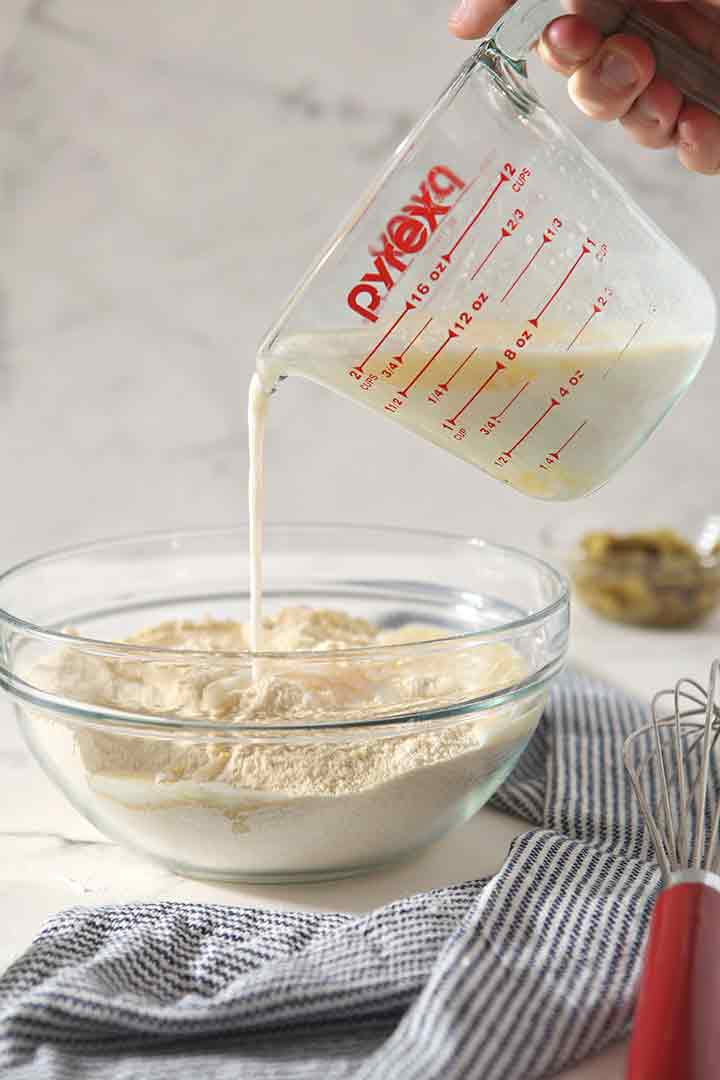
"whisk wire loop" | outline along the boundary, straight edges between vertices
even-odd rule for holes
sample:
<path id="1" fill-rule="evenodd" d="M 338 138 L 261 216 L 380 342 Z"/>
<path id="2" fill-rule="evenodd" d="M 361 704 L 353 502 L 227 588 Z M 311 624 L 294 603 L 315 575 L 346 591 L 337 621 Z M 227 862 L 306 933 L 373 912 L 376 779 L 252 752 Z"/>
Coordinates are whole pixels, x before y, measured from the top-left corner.
<path id="1" fill-rule="evenodd" d="M 676 685 L 673 692 L 674 706 L 674 743 L 679 792 L 679 803 L 680 807 L 688 806 L 688 791 L 686 762 L 684 753 L 685 747 L 681 726 L 681 716 L 682 710 L 680 701 L 682 693 L 683 681 L 679 681 Z M 689 858 L 689 845 L 688 822 L 687 815 L 680 813 L 679 818 L 679 836 L 677 856 L 677 863 L 687 863 Z M 698 701 L 699 707 L 703 707 L 702 701 Z"/>
<path id="2" fill-rule="evenodd" d="M 708 689 L 705 730 L 704 732 L 699 803 L 696 807 L 696 839 L 693 864 L 693 868 L 697 869 L 701 867 L 706 822 L 708 810 L 707 801 L 708 784 L 711 756 L 717 734 L 713 729 L 713 721 L 717 712 L 716 703 L 718 691 L 718 682 L 720 675 L 720 663 L 716 659 L 712 664 Z"/>
<path id="3" fill-rule="evenodd" d="M 623 753 L 626 770 L 648 830 L 663 877 L 666 884 L 674 872 L 686 869 L 720 871 L 720 794 L 717 790 L 717 775 L 713 770 L 713 758 L 720 735 L 720 660 L 712 665 L 707 689 L 693 679 L 681 679 L 673 689 L 660 691 L 652 698 L 650 722 L 635 730 L 626 740 Z"/>

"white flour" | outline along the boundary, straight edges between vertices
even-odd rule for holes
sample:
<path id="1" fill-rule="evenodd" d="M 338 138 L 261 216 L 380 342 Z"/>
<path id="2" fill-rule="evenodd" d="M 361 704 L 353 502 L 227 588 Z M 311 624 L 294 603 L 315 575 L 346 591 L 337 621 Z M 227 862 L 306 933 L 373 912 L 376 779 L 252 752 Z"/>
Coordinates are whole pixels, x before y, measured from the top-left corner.
<path id="1" fill-rule="evenodd" d="M 430 721 L 375 730 L 306 730 L 290 735 L 281 725 L 395 715 L 475 698 L 493 689 L 516 684 L 527 671 L 517 652 L 502 644 L 439 654 L 424 651 L 412 659 L 375 659 L 360 664 L 348 649 L 432 639 L 437 629 L 415 626 L 382 633 L 363 620 L 338 612 L 291 608 L 263 621 L 264 646 L 270 651 L 303 649 L 323 656 L 319 669 L 307 659 L 281 671 L 268 660 L 257 678 L 221 656 L 207 666 L 113 660 L 83 655 L 69 648 L 34 669 L 33 679 L 47 690 L 98 705 L 238 725 L 279 725 L 277 742 L 266 730 L 256 735 L 168 737 L 158 728 L 141 736 L 85 727 L 74 735 L 74 744 L 97 808 L 97 821 L 182 868 L 183 862 L 216 876 L 332 873 L 382 863 L 432 839 L 466 813 L 481 784 L 522 748 L 539 715 L 543 697 L 440 725 Z M 133 635 L 129 642 L 186 650 L 238 652 L 247 649 L 250 628 L 232 621 L 168 622 Z"/>

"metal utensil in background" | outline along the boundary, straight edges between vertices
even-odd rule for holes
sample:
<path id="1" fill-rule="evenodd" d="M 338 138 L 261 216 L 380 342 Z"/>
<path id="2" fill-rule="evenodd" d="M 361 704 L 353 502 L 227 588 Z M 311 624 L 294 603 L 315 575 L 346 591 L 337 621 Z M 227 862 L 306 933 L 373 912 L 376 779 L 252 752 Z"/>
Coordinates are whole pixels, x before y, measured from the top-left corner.
<path id="1" fill-rule="evenodd" d="M 720 731 L 720 661 L 713 662 L 707 689 L 691 679 L 680 680 L 673 690 L 659 692 L 652 701 L 652 722 L 633 733 L 625 742 L 624 762 L 648 827 L 663 877 L 663 887 L 653 912 L 628 1061 L 627 1080 L 718 1080 L 720 1076 L 720 790 L 715 750 Z"/>

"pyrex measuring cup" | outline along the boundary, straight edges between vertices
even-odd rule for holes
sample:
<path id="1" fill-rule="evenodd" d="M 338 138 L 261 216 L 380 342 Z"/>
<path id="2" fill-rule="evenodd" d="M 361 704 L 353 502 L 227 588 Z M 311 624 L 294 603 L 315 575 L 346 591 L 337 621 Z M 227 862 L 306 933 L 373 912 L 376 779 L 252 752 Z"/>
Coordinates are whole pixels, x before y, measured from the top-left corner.
<path id="1" fill-rule="evenodd" d="M 596 489 L 640 446 L 696 375 L 715 333 L 715 303 L 705 280 L 585 148 L 541 106 L 527 78 L 524 56 L 543 25 L 564 11 L 556 1 L 517 5 L 464 66 L 431 111 L 419 123 L 293 295 L 283 315 L 262 345 L 258 365 L 268 388 L 282 375 L 303 375 L 364 404 L 521 491 L 546 499 L 569 499 Z M 637 25 L 657 50 L 659 65 L 702 100 L 702 62 L 694 63 L 686 48 L 642 20 Z M 628 15 L 624 8 L 595 4 L 606 30 Z"/>

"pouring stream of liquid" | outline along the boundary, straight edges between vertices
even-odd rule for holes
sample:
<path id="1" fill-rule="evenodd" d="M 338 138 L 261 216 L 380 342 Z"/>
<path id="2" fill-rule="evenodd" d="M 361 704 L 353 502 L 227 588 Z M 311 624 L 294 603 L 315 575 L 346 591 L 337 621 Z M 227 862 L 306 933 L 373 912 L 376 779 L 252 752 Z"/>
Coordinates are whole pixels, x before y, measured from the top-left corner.
<path id="1" fill-rule="evenodd" d="M 263 448 L 269 396 L 265 391 L 259 374 L 255 373 L 251 381 L 248 400 L 249 474 L 249 543 L 250 565 L 250 647 L 252 652 L 262 651 L 263 641 L 262 608 L 262 538 L 263 516 Z"/>

